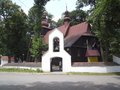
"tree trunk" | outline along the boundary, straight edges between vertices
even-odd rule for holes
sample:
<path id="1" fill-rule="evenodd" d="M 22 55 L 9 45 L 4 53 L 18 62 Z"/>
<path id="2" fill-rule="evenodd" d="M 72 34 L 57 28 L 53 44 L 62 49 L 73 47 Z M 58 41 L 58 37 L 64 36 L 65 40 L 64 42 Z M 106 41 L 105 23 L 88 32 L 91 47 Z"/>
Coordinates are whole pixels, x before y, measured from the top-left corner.
<path id="1" fill-rule="evenodd" d="M 105 47 L 105 56 L 106 62 L 109 62 L 109 47 L 108 43 Z"/>
<path id="2" fill-rule="evenodd" d="M 105 57 L 102 45 L 101 46 L 101 42 L 100 45 L 101 57 L 102 61 L 105 62 Z"/>

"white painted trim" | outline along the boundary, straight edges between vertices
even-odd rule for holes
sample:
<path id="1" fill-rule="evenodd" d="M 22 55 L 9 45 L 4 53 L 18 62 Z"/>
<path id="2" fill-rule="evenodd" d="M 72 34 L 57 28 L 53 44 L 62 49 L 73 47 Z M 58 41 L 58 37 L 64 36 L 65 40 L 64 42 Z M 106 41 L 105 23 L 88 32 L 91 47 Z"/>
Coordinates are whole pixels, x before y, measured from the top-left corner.
<path id="1" fill-rule="evenodd" d="M 98 66 L 94 66 L 90 67 L 71 67 L 71 72 L 84 72 L 97 73 L 109 73 L 116 72 L 120 72 L 120 66 L 106 66 L 102 67 Z"/>

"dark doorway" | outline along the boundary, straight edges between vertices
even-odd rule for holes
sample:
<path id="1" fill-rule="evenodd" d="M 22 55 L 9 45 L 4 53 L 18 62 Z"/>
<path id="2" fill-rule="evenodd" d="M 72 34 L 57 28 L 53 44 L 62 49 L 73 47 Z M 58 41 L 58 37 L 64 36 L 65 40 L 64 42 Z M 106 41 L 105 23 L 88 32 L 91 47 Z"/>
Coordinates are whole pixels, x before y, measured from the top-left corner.
<path id="1" fill-rule="evenodd" d="M 55 57 L 51 59 L 51 72 L 61 72 L 62 70 L 62 58 L 58 57 Z"/>

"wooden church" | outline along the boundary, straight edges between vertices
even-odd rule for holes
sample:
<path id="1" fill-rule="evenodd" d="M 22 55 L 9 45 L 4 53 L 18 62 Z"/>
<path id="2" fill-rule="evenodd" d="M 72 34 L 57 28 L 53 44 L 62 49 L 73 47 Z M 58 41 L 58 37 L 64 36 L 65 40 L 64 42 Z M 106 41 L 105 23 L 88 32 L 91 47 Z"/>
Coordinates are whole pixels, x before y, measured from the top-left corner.
<path id="1" fill-rule="evenodd" d="M 66 10 L 64 17 L 64 21 L 63 25 L 62 25 L 56 28 L 63 33 L 64 37 L 64 48 L 71 56 L 72 63 L 77 62 L 100 62 L 101 60 L 101 56 L 100 47 L 98 39 L 95 35 L 91 33 L 91 27 L 89 23 L 85 22 L 80 23 L 76 25 L 74 25 L 72 26 L 70 22 L 71 22 L 69 15 L 68 16 L 69 12 L 67 11 Z M 42 26 L 41 35 L 43 38 L 43 42 L 46 44 L 48 44 L 48 38 L 49 34 L 53 31 L 49 28 L 49 24 L 47 20 L 45 15 L 43 15 L 43 19 L 41 23 Z M 56 37 L 54 40 L 54 51 L 58 51 L 59 49 L 59 41 Z"/>

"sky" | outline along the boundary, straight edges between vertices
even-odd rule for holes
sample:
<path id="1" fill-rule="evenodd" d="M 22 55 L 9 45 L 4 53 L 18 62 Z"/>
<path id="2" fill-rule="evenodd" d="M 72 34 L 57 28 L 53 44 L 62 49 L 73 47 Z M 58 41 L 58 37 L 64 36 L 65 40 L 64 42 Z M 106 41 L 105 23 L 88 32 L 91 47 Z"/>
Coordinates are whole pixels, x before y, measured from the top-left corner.
<path id="1" fill-rule="evenodd" d="M 33 5 L 34 3 L 34 0 L 12 0 L 13 2 L 14 3 L 15 3 L 21 7 L 24 11 L 27 15 L 29 10 Z"/>
<path id="2" fill-rule="evenodd" d="M 48 2 L 46 6 L 45 6 L 47 11 L 52 14 L 54 15 L 54 20 L 57 21 L 60 17 L 61 19 L 62 13 L 64 13 L 66 10 L 66 5 L 69 12 L 70 11 L 75 10 L 76 5 L 76 1 L 78 0 L 50 0 L 52 1 Z"/>
<path id="3" fill-rule="evenodd" d="M 64 13 L 66 11 L 66 7 L 67 5 L 67 10 L 70 11 L 75 10 L 76 5 L 76 1 L 78 0 L 51 0 L 48 2 L 47 3 L 45 7 L 48 13 L 52 14 L 54 16 L 53 19 L 55 21 L 57 21 L 60 17 L 61 19 L 62 13 Z M 28 16 L 28 12 L 30 8 L 34 5 L 34 0 L 12 0 L 13 2 L 14 3 L 15 3 L 21 7 Z M 86 10 L 90 7 L 85 7 L 87 8 L 83 8 L 83 10 Z"/>
<path id="4" fill-rule="evenodd" d="M 76 5 L 76 1 L 78 0 L 50 0 L 46 5 L 45 7 L 48 13 L 52 14 L 54 16 L 53 19 L 53 20 L 57 21 L 60 17 L 61 18 L 62 13 L 65 12 L 66 8 L 66 5 L 69 12 L 70 11 L 75 10 Z M 20 6 L 21 6 L 21 7 L 27 15 L 29 10 L 34 4 L 34 0 L 12 0 L 13 2 L 14 3 L 15 3 Z"/>

